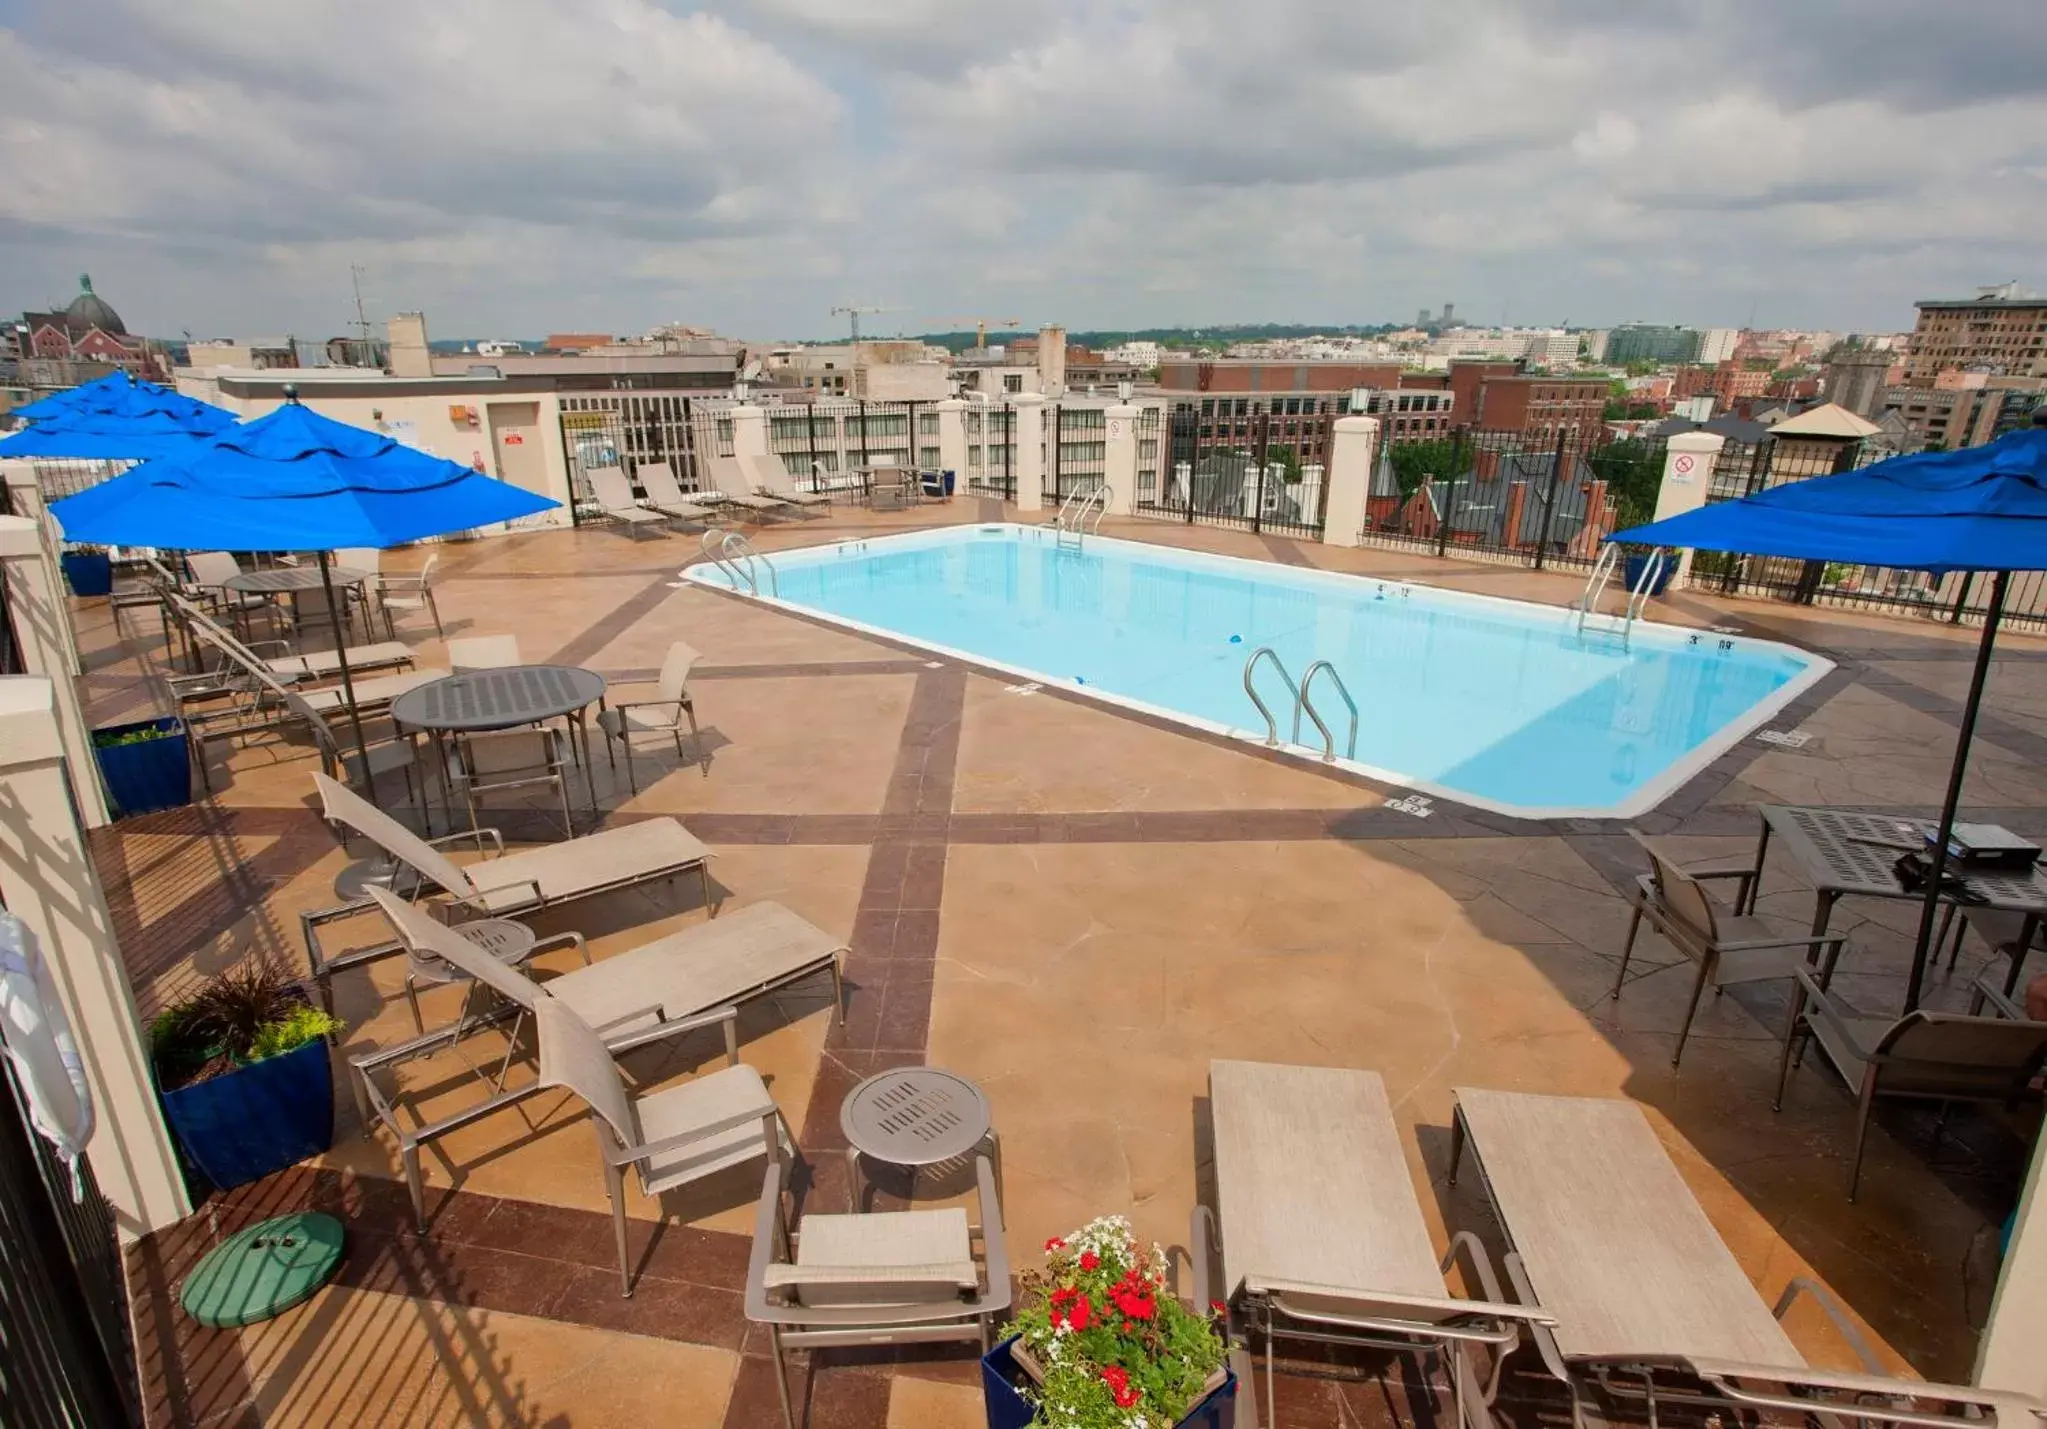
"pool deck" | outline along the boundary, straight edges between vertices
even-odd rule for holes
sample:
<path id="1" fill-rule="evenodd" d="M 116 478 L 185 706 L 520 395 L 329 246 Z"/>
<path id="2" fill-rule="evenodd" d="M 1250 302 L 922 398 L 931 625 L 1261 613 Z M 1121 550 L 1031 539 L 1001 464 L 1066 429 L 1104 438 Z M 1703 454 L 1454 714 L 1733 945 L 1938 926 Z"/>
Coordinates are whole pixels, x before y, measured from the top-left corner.
<path id="1" fill-rule="evenodd" d="M 762 1071 L 816 1171 L 812 1207 L 844 1205 L 837 1104 L 871 1070 L 929 1060 L 981 1084 L 1003 1135 L 1011 1260 L 1099 1213 L 1128 1214 L 1142 1236 L 1180 1245 L 1207 1168 L 1206 1065 L 1212 1056 L 1372 1067 L 1384 1075 L 1431 1230 L 1498 1234 L 1473 1180 L 1446 1185 L 1450 1087 L 1465 1084 L 1635 1099 L 1766 1300 L 1793 1275 L 1813 1274 L 1848 1303 L 1897 1365 L 1936 1378 L 1967 1378 L 2033 1126 L 1997 1115 L 1880 1113 L 1857 1204 L 1843 1196 L 1853 1103 L 1815 1063 L 1795 1074 L 1784 1111 L 1771 1112 L 1784 986 L 1742 986 L 1703 1004 L 1680 1072 L 1667 1065 L 1690 983 L 1674 952 L 1646 933 L 1624 997 L 1609 999 L 1639 855 L 1619 821 L 1517 819 L 1440 802 L 1426 819 L 1386 806 L 1400 791 L 1060 693 L 1017 694 L 1004 678 L 675 581 L 695 538 L 636 544 L 600 527 L 443 547 L 441 601 L 451 634 L 516 633 L 526 659 L 586 664 L 617 682 L 648 679 L 678 637 L 706 654 L 693 683 L 709 772 L 649 743 L 637 796 L 597 757 L 599 799 L 609 823 L 674 813 L 711 846 L 723 906 L 774 898 L 852 942 L 846 1020 L 830 1026 L 826 993 L 803 987 L 754 1005 L 741 1019 L 742 1057 Z M 427 1162 L 433 1225 L 414 1234 L 389 1142 L 366 1136 L 344 1095 L 330 1156 L 216 1200 L 130 1254 L 152 1424 L 778 1424 L 765 1340 L 738 1313 L 755 1176 L 710 1182 L 657 1208 L 632 1194 L 641 1287 L 619 1298 L 595 1143 L 579 1107 L 545 1097 L 449 1138 Z M 1758 802 L 1807 802 L 1920 812 L 1940 799 L 1975 630 L 1685 593 L 1662 602 L 1662 618 L 1790 641 L 1840 664 L 1771 725 L 1812 735 L 1799 750 L 1743 740 L 1634 826 L 1675 835 L 1698 856 L 1752 848 Z M 217 799 L 121 823 L 93 842 L 145 1016 L 203 976 L 251 956 L 304 966 L 296 913 L 329 903 L 348 862 L 310 806 L 310 747 L 271 741 L 215 764 Z M 338 1286 L 274 1323 L 240 1332 L 201 1331 L 172 1307 L 176 1279 L 209 1244 L 252 1217 L 312 1204 L 345 1212 L 351 1250 Z M 1968 816 L 2047 836 L 2047 641 L 2002 640 L 1965 798 Z M 812 1425 L 902 1429 L 982 1422 L 970 1356 L 827 1353 L 810 1386 Z M 1104 529 L 1136 539 L 1564 605 L 1583 578 L 1169 523 L 1119 521 Z M 1313 1362 L 1279 1376 L 1282 1424 L 1416 1422 L 1411 1369 Z M 1871 1010 L 1898 1005 L 1916 908 L 1849 899 L 1834 917 L 1852 939 L 1838 986 Z M 537 927 L 586 931 L 600 957 L 706 917 L 694 880 L 550 913 Z M 103 601 L 77 606 L 96 722 L 152 710 L 154 640 L 116 641 Z M 848 509 L 749 531 L 760 549 L 951 521 L 1002 519 L 996 502 L 965 498 L 886 517 Z M 350 1053 L 389 1043 L 411 1030 L 393 963 L 336 983 Z M 715 1039 L 627 1059 L 641 1086 L 691 1075 L 720 1061 Z M 1810 918 L 1811 895 L 1774 856 L 1761 911 L 1793 930 Z M 1974 942 L 1930 984 L 1935 1005 L 1961 1006 L 1974 973 L 2003 966 Z M 407 1081 L 425 1109 L 462 1104 L 474 1090 L 451 1060 Z M 1850 1365 L 1824 1321 L 1798 1313 L 1788 1328 L 1815 1363 Z M 1510 1418 L 1555 1406 L 1532 1381 L 1515 1380 Z M 437 664 L 430 623 L 400 631 Z M 428 993 L 428 1015 L 451 1015 L 456 992 Z"/>

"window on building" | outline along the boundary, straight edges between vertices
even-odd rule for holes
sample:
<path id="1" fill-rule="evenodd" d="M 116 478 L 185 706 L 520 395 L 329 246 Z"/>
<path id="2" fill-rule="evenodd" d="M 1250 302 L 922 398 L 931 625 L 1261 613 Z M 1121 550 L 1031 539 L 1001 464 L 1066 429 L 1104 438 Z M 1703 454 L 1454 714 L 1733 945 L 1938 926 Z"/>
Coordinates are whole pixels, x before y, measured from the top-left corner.
<path id="1" fill-rule="evenodd" d="M 1003 390 L 1007 393 L 1020 393 L 1023 389 L 1023 374 L 1003 374 Z"/>

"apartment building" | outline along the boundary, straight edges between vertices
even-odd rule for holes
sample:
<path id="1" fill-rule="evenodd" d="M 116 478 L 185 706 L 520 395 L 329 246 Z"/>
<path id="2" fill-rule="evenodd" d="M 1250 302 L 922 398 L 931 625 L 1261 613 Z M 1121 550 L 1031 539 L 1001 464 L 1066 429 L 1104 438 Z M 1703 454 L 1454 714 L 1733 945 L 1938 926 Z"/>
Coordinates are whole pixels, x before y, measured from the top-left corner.
<path id="1" fill-rule="evenodd" d="M 1301 361 L 1261 359 L 1197 358 L 1168 352 L 1160 358 L 1157 385 L 1167 392 L 1266 393 L 1347 393 L 1354 388 L 1392 389 L 1401 385 L 1403 366 L 1397 362 Z"/>
<path id="2" fill-rule="evenodd" d="M 2023 378 L 2047 378 L 2047 299 L 2014 283 L 1981 289 L 1975 298 L 1960 300 L 1922 300 L 1915 304 L 1918 315 L 1906 364 L 1906 383 L 1927 387 L 1938 374 L 1949 369 L 1977 368 L 1999 375 Z"/>

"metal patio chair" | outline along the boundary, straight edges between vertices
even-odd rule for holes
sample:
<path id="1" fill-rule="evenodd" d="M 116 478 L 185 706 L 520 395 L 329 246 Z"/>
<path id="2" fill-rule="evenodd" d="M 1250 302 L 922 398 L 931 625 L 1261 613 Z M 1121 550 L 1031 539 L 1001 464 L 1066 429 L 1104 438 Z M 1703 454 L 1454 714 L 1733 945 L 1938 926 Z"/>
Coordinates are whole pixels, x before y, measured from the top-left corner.
<path id="1" fill-rule="evenodd" d="M 1678 864 L 1661 841 L 1631 830 L 1631 835 L 1649 856 L 1652 871 L 1638 877 L 1628 934 L 1611 996 L 1619 1000 L 1641 925 L 1644 919 L 1698 969 L 1671 1061 L 1673 1068 L 1680 1062 L 1703 990 L 1710 981 L 1717 992 L 1734 983 L 1789 978 L 1801 961 L 1793 950 L 1805 949 L 1811 957 L 1826 948 L 1830 962 L 1847 935 L 1834 933 L 1786 936 L 1756 917 L 1720 910 L 1704 888 L 1705 880 L 1738 879 L 1738 902 L 1746 897 L 1756 875 L 1752 868 L 1691 868 Z"/>
<path id="2" fill-rule="evenodd" d="M 597 503 L 607 517 L 620 524 L 635 539 L 661 537 L 666 535 L 667 517 L 640 505 L 634 498 L 623 469 L 616 467 L 595 467 L 587 470 L 585 474 Z"/>
<path id="3" fill-rule="evenodd" d="M 383 615 L 388 637 L 395 638 L 394 613 L 424 610 L 432 617 L 438 638 L 445 638 L 445 631 L 432 585 L 434 569 L 438 561 L 438 552 L 429 552 L 420 570 L 411 574 L 379 574 L 376 587 L 377 606 Z"/>
<path id="4" fill-rule="evenodd" d="M 515 634 L 458 637 L 447 641 L 447 656 L 450 668 L 457 674 L 477 670 L 515 666 L 522 663 L 520 648 Z"/>
<path id="5" fill-rule="evenodd" d="M 612 740 L 624 748 L 630 788 L 636 794 L 637 788 L 631 736 L 643 733 L 668 735 L 673 740 L 679 761 L 683 758 L 682 733 L 686 721 L 691 742 L 697 747 L 705 776 L 709 775 L 708 761 L 701 761 L 702 745 L 687 680 L 692 669 L 702 654 L 682 641 L 670 645 L 656 682 L 654 698 L 615 703 L 600 713 L 597 722 L 606 739 L 607 758 L 612 757 Z"/>

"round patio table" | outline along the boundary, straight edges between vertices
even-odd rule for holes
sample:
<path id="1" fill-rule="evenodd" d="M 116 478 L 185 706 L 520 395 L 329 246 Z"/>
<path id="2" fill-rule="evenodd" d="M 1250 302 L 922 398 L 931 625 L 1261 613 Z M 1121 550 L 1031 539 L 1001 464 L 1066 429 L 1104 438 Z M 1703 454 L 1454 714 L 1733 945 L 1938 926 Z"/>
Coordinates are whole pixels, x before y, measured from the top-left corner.
<path id="1" fill-rule="evenodd" d="M 924 1065 L 890 1070 L 867 1078 L 849 1092 L 841 1107 L 841 1127 L 847 1141 L 846 1159 L 852 1204 L 859 1209 L 862 1180 L 858 1158 L 864 1154 L 875 1161 L 909 1170 L 912 1198 L 919 1169 L 956 1161 L 986 1142 L 990 1146 L 998 1196 L 1001 1200 L 1001 1147 L 985 1096 L 975 1084 L 955 1074 Z"/>
<path id="2" fill-rule="evenodd" d="M 596 798 L 584 713 L 590 703 L 602 701 L 608 683 L 600 673 L 580 667 L 541 664 L 510 666 L 468 671 L 423 684 L 398 695 L 389 708 L 394 723 L 439 735 L 508 729 L 560 716 L 570 718 L 594 809 Z"/>

